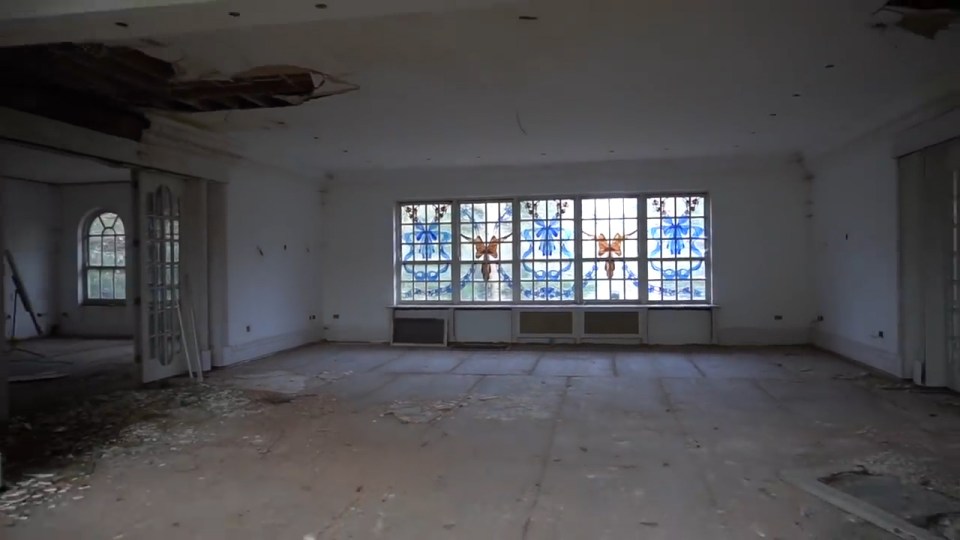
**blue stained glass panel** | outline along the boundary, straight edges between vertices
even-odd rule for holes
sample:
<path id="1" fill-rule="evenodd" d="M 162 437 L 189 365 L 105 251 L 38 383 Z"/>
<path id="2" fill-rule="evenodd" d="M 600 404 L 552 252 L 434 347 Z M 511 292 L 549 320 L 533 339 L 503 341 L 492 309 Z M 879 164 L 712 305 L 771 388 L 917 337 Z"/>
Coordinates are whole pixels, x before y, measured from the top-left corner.
<path id="1" fill-rule="evenodd" d="M 520 298 L 525 301 L 567 301 L 576 300 L 574 252 L 574 214 L 573 201 L 569 199 L 541 199 L 521 201 L 519 206 L 520 216 Z"/>
<path id="2" fill-rule="evenodd" d="M 701 196 L 677 196 L 673 197 L 647 197 L 647 232 L 648 282 L 647 293 L 649 301 L 683 302 L 707 300 L 707 228 L 705 198 Z"/>

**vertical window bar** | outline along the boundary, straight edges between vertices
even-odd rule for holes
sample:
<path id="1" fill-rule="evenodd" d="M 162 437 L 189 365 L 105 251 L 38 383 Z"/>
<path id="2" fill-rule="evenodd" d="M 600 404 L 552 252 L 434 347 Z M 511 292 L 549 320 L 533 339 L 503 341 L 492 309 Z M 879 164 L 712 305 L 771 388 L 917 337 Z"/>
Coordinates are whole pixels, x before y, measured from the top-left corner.
<path id="1" fill-rule="evenodd" d="M 513 207 L 512 216 L 513 241 L 512 246 L 513 256 L 511 264 L 512 272 L 512 294 L 514 303 L 519 303 L 521 298 L 521 285 L 520 281 L 521 273 L 521 241 L 522 237 L 521 230 L 521 222 L 520 217 L 521 213 L 520 198 L 515 198 L 512 202 Z"/>
<path id="2" fill-rule="evenodd" d="M 451 297 L 450 302 L 455 303 L 463 300 L 461 295 L 463 291 L 462 285 L 461 264 L 461 223 L 460 214 L 461 210 L 459 201 L 451 200 L 449 212 L 452 212 L 451 221 L 452 226 L 451 263 Z"/>
<path id="3" fill-rule="evenodd" d="M 574 302 L 578 304 L 583 304 L 583 261 L 582 246 L 583 242 L 582 229 L 582 197 L 573 197 L 574 215 L 574 232 L 573 230 L 575 271 L 574 276 Z"/>
<path id="4" fill-rule="evenodd" d="M 638 275 L 639 301 L 643 304 L 649 303 L 648 258 L 648 245 L 649 231 L 647 215 L 647 202 L 646 197 L 637 197 L 637 203 L 638 257 Z"/>

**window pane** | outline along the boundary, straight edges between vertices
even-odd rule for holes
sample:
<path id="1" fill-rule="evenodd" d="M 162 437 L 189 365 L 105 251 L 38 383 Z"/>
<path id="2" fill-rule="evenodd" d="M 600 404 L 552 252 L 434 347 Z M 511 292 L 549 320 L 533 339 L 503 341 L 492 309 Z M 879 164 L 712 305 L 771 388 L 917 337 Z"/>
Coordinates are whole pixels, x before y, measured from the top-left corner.
<path id="1" fill-rule="evenodd" d="M 113 228 L 116 234 L 120 235 L 124 235 L 125 234 L 124 225 L 121 219 L 118 217 L 115 222 L 113 226 Z"/>
<path id="2" fill-rule="evenodd" d="M 126 261 L 125 256 L 125 237 L 121 235 L 116 237 L 116 266 L 125 266 Z"/>
<path id="3" fill-rule="evenodd" d="M 96 216 L 91 222 L 90 227 L 88 233 L 90 235 L 98 235 L 103 233 L 104 227 L 100 216 Z"/>
<path id="4" fill-rule="evenodd" d="M 453 239 L 452 228 L 451 203 L 422 204 L 406 205 L 402 208 L 405 232 L 401 238 L 401 251 L 400 258 L 404 261 L 452 261 L 452 243 Z"/>
<path id="5" fill-rule="evenodd" d="M 635 261 L 616 262 L 600 260 L 601 261 L 585 261 L 582 265 L 583 300 L 588 301 L 612 301 L 625 300 L 636 301 L 640 299 L 640 282 L 638 274 L 639 263 Z"/>
<path id="6" fill-rule="evenodd" d="M 102 221 L 104 228 L 110 228 L 114 227 L 115 223 L 118 219 L 116 214 L 111 212 L 105 212 L 100 215 L 100 220 Z"/>
<path id="7" fill-rule="evenodd" d="M 460 300 L 473 302 L 505 302 L 512 301 L 512 266 L 510 262 L 513 258 L 513 201 L 496 201 L 492 202 L 463 203 L 459 204 L 462 279 L 460 285 Z"/>
<path id="8" fill-rule="evenodd" d="M 126 298 L 126 291 L 125 270 L 114 270 L 114 282 L 115 280 L 114 295 L 117 300 L 122 300 Z"/>
<path id="9" fill-rule="evenodd" d="M 102 237 L 90 237 L 88 243 L 88 266 L 102 266 L 103 262 L 102 257 Z"/>
<path id="10" fill-rule="evenodd" d="M 447 301 L 453 298 L 452 262 L 454 255 L 452 216 L 453 206 L 449 201 L 438 203 L 414 203 L 401 206 L 401 233 L 398 258 L 408 264 L 402 264 L 400 273 L 401 287 L 401 300 L 410 301 Z"/>
<path id="11" fill-rule="evenodd" d="M 461 288 L 460 299 L 467 302 L 511 302 L 513 298 L 512 278 L 509 274 L 511 268 L 496 265 L 488 279 L 484 279 L 480 265 L 473 265 L 465 271 L 465 279 L 461 281 Z"/>
<path id="12" fill-rule="evenodd" d="M 573 199 L 542 199 L 520 201 L 520 250 L 521 254 L 520 277 L 521 299 L 525 301 L 568 301 L 576 299 L 574 276 L 574 240 Z"/>
<path id="13" fill-rule="evenodd" d="M 637 300 L 639 296 L 639 282 L 635 272 L 638 266 L 636 259 L 638 255 L 640 231 L 638 219 L 638 198 L 623 198 L 585 199 L 581 201 L 581 233 L 582 253 L 585 260 L 581 266 L 584 300 Z"/>
<path id="14" fill-rule="evenodd" d="M 116 266 L 116 241 L 114 236 L 104 236 L 102 239 L 102 258 L 104 266 Z"/>
<path id="15" fill-rule="evenodd" d="M 101 299 L 114 299 L 114 276 L 112 270 L 102 270 L 100 279 L 101 281 Z"/>
<path id="16" fill-rule="evenodd" d="M 92 299 L 100 299 L 100 275 L 99 270 L 89 270 L 87 273 L 87 298 Z"/>
<path id="17" fill-rule="evenodd" d="M 406 300 L 435 301 L 451 300 L 453 295 L 452 278 L 452 269 L 450 263 L 436 264 L 421 264 L 410 263 L 401 265 L 401 291 L 404 291 L 406 296 L 401 299 Z"/>
<path id="18" fill-rule="evenodd" d="M 648 297 L 650 301 L 702 302 L 707 300 L 706 271 L 706 256 L 708 248 L 708 227 L 705 208 L 705 198 L 701 196 L 684 196 L 662 197 L 647 197 L 647 232 L 649 240 L 646 247 L 648 259 Z"/>

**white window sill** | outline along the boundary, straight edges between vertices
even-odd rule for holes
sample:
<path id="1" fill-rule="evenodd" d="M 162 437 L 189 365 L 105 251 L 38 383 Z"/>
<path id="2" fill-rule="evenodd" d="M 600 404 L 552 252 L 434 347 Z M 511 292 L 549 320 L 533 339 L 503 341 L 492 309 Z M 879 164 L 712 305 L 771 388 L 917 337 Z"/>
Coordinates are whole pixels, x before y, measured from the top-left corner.
<path id="1" fill-rule="evenodd" d="M 489 305 L 436 303 L 438 304 L 396 304 L 386 307 L 392 310 L 448 310 L 452 309 L 463 310 L 495 310 L 528 309 L 605 310 L 644 309 L 704 310 L 710 310 L 719 309 L 719 305 L 695 303 L 691 304 L 677 303 L 620 304 L 573 304 L 567 303 L 493 304 Z"/>

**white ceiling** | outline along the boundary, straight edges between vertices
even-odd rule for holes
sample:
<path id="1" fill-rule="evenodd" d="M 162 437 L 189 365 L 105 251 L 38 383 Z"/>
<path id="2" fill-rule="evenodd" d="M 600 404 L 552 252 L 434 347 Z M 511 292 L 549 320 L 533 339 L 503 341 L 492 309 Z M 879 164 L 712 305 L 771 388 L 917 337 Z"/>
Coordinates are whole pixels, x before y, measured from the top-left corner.
<path id="1" fill-rule="evenodd" d="M 32 21 L 29 27 L 0 25 L 0 42 L 121 37 L 149 53 L 177 62 L 186 75 L 227 75 L 259 65 L 292 64 L 334 74 L 360 86 L 358 91 L 289 108 L 195 114 L 189 120 L 232 137 L 249 156 L 318 177 L 328 170 L 728 156 L 787 155 L 825 147 L 960 88 L 960 27 L 928 40 L 895 28 L 871 29 L 880 0 L 595 0 L 531 0 L 522 2 L 417 0 L 402 2 L 329 0 L 323 10 L 279 0 L 271 18 L 249 16 L 250 2 L 215 2 L 187 7 L 144 9 L 128 14 L 128 28 L 115 27 L 111 14 Z M 176 33 L 170 10 L 194 33 Z M 226 6 L 244 9 L 239 17 L 225 16 Z M 306 22 L 250 26 L 253 21 Z M 517 20 L 520 15 L 537 15 L 538 21 Z"/>
<path id="2" fill-rule="evenodd" d="M 4 177 L 58 184 L 102 182 L 124 182 L 130 180 L 130 171 L 124 168 L 112 167 L 90 159 L 76 157 L 9 143 L 0 143 L 0 177 Z"/>

